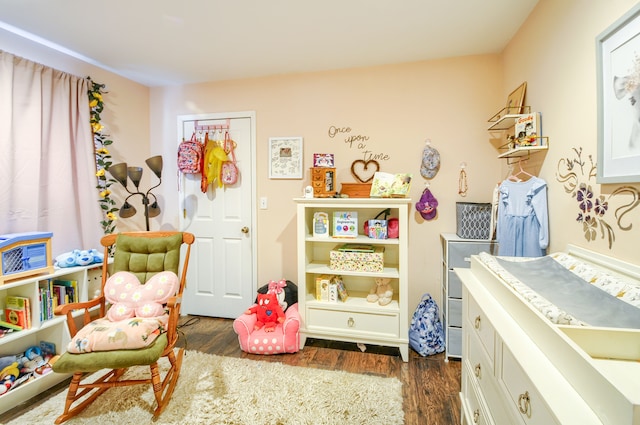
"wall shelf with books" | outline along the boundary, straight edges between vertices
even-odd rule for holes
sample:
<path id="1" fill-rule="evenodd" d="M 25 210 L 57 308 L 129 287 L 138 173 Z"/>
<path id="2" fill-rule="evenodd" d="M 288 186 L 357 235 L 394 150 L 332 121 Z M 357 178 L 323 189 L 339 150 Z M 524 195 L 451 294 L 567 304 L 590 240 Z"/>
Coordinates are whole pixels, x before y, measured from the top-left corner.
<path id="1" fill-rule="evenodd" d="M 525 156 L 527 160 L 531 154 L 537 153 L 548 150 L 549 146 L 549 138 L 542 135 L 541 116 L 541 112 L 526 112 L 528 113 L 503 115 L 497 114 L 488 121 L 492 123 L 489 127 L 489 131 L 498 131 L 502 132 L 502 140 L 505 142 L 497 148 L 505 151 L 497 157 L 501 159 L 516 158 L 522 159 Z"/>
<path id="2" fill-rule="evenodd" d="M 507 130 L 514 126 L 515 121 L 520 114 L 527 114 L 531 112 L 530 107 L 525 105 L 521 107 L 506 107 L 502 109 L 491 117 L 488 121 L 490 123 L 488 129 L 490 131 L 498 131 Z"/>
<path id="3" fill-rule="evenodd" d="M 71 339 L 65 318 L 52 315 L 54 306 L 59 300 L 53 301 L 53 297 L 43 300 L 47 289 L 52 290 L 54 284 L 70 288 L 61 298 L 66 302 L 74 299 L 85 301 L 94 297 L 96 290 L 100 288 L 102 272 L 102 263 L 85 266 L 64 268 L 58 268 L 51 272 L 8 281 L 0 286 L 0 309 L 2 313 L 0 320 L 7 322 L 5 327 L 20 326 L 22 330 L 12 330 L 0 337 L 0 358 L 19 355 L 32 347 L 54 347 L 55 355 L 65 351 Z M 4 412 L 68 378 L 68 375 L 50 372 L 45 374 L 34 373 L 23 381 L 20 375 L 10 390 L 0 396 L 0 413 Z M 16 298 L 28 303 L 24 314 L 9 313 Z"/>

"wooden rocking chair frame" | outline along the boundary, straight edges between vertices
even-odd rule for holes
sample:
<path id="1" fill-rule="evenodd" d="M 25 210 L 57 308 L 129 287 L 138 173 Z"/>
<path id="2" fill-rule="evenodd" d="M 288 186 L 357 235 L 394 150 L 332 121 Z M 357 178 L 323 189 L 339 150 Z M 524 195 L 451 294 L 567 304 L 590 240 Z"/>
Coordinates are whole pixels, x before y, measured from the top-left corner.
<path id="1" fill-rule="evenodd" d="M 178 340 L 178 323 L 183 292 L 186 285 L 186 277 L 191 246 L 195 240 L 195 235 L 185 232 L 157 231 L 159 232 L 124 232 L 119 234 L 138 237 L 155 238 L 173 236 L 182 232 L 182 245 L 186 244 L 186 250 L 179 276 L 180 282 L 177 294 L 168 301 L 166 306 L 169 311 L 169 316 L 166 334 L 167 344 L 159 358 L 150 365 L 150 377 L 146 379 L 130 380 L 120 380 L 129 367 L 113 369 L 89 384 L 80 382 L 87 373 L 82 371 L 74 372 L 69 387 L 63 414 L 56 419 L 55 423 L 60 424 L 77 415 L 109 388 L 145 384 L 152 385 L 157 406 L 153 414 L 154 420 L 161 414 L 169 402 L 180 373 L 184 351 L 182 346 L 176 353 L 174 349 Z M 106 260 L 110 249 L 116 242 L 118 234 L 109 234 L 101 238 L 101 244 L 104 248 L 105 258 L 102 268 L 102 279 L 100 296 L 86 302 L 67 304 L 58 306 L 55 310 L 55 315 L 66 315 L 68 327 L 72 338 L 76 335 L 79 329 L 96 319 L 106 316 L 107 305 L 104 293 L 104 288 L 108 275 L 109 264 Z M 171 366 L 162 379 L 157 361 L 166 356 Z M 83 309 L 82 326 L 78 327 L 71 312 Z"/>

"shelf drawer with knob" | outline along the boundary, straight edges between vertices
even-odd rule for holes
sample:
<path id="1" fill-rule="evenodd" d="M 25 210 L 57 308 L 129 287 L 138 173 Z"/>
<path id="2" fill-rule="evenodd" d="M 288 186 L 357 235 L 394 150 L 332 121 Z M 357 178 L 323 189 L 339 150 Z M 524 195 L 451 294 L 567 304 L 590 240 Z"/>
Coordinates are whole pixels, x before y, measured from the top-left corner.
<path id="1" fill-rule="evenodd" d="M 308 328 L 316 331 L 335 332 L 343 333 L 354 335 L 368 336 L 373 334 L 393 338 L 399 337 L 399 314 L 397 309 L 388 309 L 386 312 L 383 306 L 374 312 L 361 312 L 345 309 L 340 309 L 341 304 L 332 304 L 315 302 L 307 306 Z"/>

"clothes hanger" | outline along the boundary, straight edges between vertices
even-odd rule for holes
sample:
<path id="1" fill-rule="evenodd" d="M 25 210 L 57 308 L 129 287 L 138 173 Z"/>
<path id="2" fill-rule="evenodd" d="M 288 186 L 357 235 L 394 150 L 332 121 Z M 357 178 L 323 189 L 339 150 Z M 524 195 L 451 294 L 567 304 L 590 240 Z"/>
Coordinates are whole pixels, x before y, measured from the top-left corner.
<path id="1" fill-rule="evenodd" d="M 512 174 L 506 179 L 512 181 L 519 182 L 524 181 L 518 176 L 523 175 L 528 176 L 527 181 L 529 177 L 530 178 L 534 177 L 533 175 L 525 171 L 522 167 L 522 161 L 518 161 L 519 168 L 518 172 Z"/>

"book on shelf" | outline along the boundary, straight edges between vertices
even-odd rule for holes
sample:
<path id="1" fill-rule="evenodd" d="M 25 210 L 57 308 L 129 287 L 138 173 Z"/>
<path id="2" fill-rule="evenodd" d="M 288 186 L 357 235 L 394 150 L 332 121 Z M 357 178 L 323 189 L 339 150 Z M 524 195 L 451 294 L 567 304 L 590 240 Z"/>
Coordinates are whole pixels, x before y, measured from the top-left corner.
<path id="1" fill-rule="evenodd" d="M 539 112 L 532 112 L 534 113 L 523 114 L 519 115 L 514 124 L 514 141 L 515 147 L 543 146 L 543 140 L 541 137 L 541 117 Z"/>
<path id="2" fill-rule="evenodd" d="M 77 281 L 73 280 L 54 280 L 53 283 L 54 290 L 57 286 L 60 295 L 58 299 L 58 305 L 72 303 L 78 302 L 78 294 Z"/>
<path id="3" fill-rule="evenodd" d="M 39 282 L 39 291 L 40 313 L 40 317 L 41 321 L 49 320 L 54 317 L 53 311 L 56 306 L 53 302 L 53 283 L 50 279 L 48 280 Z"/>
<path id="4" fill-rule="evenodd" d="M 22 330 L 22 327 L 2 320 L 0 320 L 0 338 L 1 338 L 8 334 Z"/>
<path id="5" fill-rule="evenodd" d="M 369 244 L 342 244 L 338 249 L 339 251 L 348 252 L 358 252 L 371 253 L 375 250 L 373 245 Z"/>
<path id="6" fill-rule="evenodd" d="M 6 296 L 5 315 L 5 320 L 11 324 L 20 326 L 23 329 L 31 329 L 31 315 L 30 300 L 28 297 L 16 296 Z"/>

